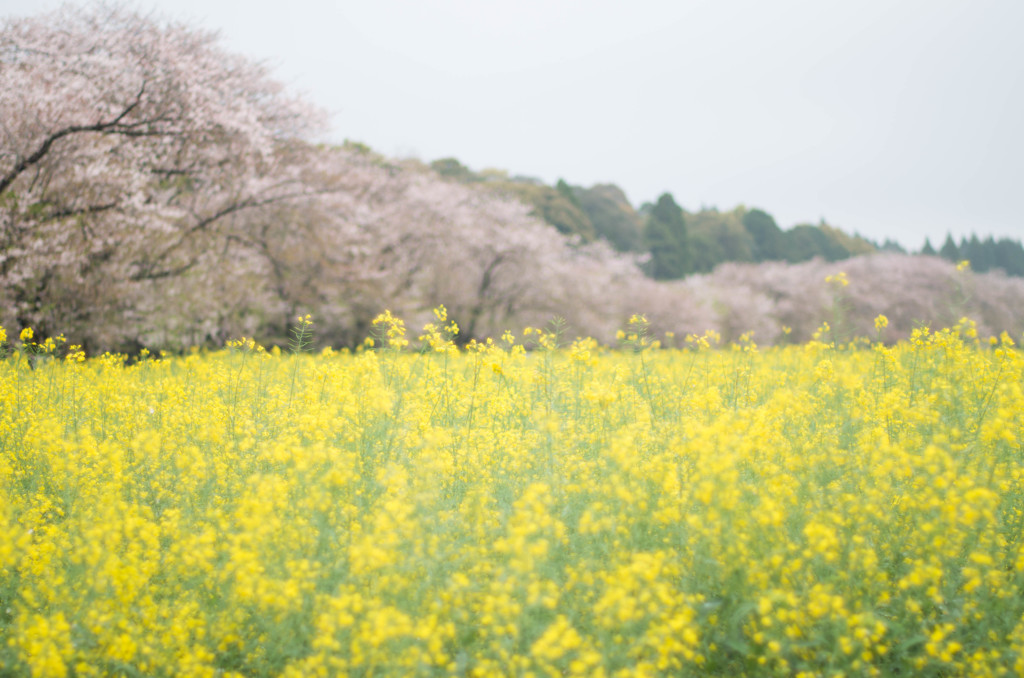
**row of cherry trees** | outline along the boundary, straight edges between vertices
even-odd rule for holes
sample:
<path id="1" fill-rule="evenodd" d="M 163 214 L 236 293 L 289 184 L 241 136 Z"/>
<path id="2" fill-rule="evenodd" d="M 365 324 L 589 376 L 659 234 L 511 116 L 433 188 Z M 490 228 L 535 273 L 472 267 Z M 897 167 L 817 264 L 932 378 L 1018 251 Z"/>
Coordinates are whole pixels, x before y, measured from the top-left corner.
<path id="1" fill-rule="evenodd" d="M 468 336 L 491 333 L 510 323 L 539 322 L 561 313 L 577 328 L 607 334 L 625 311 L 614 303 L 638 276 L 633 262 L 600 245 L 578 247 L 536 218 L 521 203 L 450 182 L 413 163 L 393 164 L 358 147 L 325 147 L 308 141 L 324 125 L 321 113 L 286 93 L 261 66 L 221 50 L 215 35 L 183 25 L 163 23 L 118 7 L 67 8 L 39 17 L 8 20 L 0 30 L 0 271 L 3 323 L 9 327 L 32 326 L 41 334 L 65 333 L 95 349 L 201 344 L 244 333 L 282 342 L 295 314 L 315 313 L 321 338 L 334 344 L 355 343 L 368 333 L 371 319 L 384 307 L 412 316 L 445 302 Z"/>
<path id="2" fill-rule="evenodd" d="M 314 313 L 321 342 L 353 345 L 369 334 L 371 319 L 386 307 L 415 323 L 444 302 L 466 337 L 497 336 L 504 330 L 564 317 L 569 331 L 609 342 L 633 312 L 647 312 L 658 331 L 697 332 L 715 328 L 728 338 L 753 328 L 761 341 L 808 337 L 834 300 L 825 283 L 826 264 L 726 266 L 709 275 L 663 284 L 644 278 L 635 261 L 600 242 L 583 246 L 535 218 L 522 203 L 445 179 L 418 163 L 390 161 L 357 146 L 327 147 L 309 141 L 326 124 L 322 113 L 284 90 L 262 66 L 222 50 L 215 34 L 101 5 L 88 11 L 68 7 L 40 17 L 8 20 L 0 26 L 0 323 L 9 328 L 33 326 L 40 335 L 62 333 L 94 350 L 217 344 L 232 336 L 256 336 L 267 342 L 284 342 L 295 315 Z M 1015 331 L 1024 313 L 1024 283 L 972 276 L 934 258 L 870 258 L 846 263 L 852 283 L 843 302 L 851 324 L 862 328 L 878 313 L 938 323 L 952 310 L 983 315 L 992 328 Z"/>
<path id="3" fill-rule="evenodd" d="M 1007 331 L 1018 341 L 1024 328 L 1024 280 L 1001 273 L 974 274 L 969 268 L 936 257 L 887 252 L 881 252 L 836 262 L 826 262 L 818 259 L 798 264 L 767 262 L 759 264 L 723 264 L 710 274 L 688 278 L 682 283 L 691 295 L 714 307 L 714 328 L 726 338 L 735 339 L 746 331 L 755 331 L 754 340 L 766 344 L 808 341 L 826 321 L 831 328 L 821 339 L 845 342 L 857 337 L 880 338 L 889 343 L 910 336 L 914 329 L 925 327 L 933 330 L 957 325 L 964 316 L 975 322 L 978 335 L 984 338 Z M 874 324 L 876 316 L 885 314 L 889 324 L 879 332 Z"/>

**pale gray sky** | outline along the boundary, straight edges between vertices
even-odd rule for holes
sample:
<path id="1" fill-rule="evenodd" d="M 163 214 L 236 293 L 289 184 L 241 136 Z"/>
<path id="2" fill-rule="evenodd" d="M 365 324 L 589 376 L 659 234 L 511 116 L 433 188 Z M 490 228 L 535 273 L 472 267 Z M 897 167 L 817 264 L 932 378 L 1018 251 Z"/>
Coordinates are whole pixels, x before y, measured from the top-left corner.
<path id="1" fill-rule="evenodd" d="M 561 177 L 574 184 L 617 183 L 637 205 L 669 190 L 684 208 L 752 206 L 771 212 L 782 227 L 824 219 L 877 240 L 891 237 L 916 250 L 928 235 L 937 248 L 947 232 L 1024 238 L 1024 212 L 1018 202 L 1024 170 L 1024 1 L 870 0 L 836 2 L 819 0 L 627 0 L 342 0 L 138 0 L 133 6 L 221 31 L 226 47 L 272 64 L 276 75 L 334 114 L 332 138 L 359 140 L 387 155 L 435 159 L 452 155 L 474 169 L 496 167 L 552 182 Z M 58 0 L 0 0 L 0 16 L 34 13 L 59 6 Z"/>

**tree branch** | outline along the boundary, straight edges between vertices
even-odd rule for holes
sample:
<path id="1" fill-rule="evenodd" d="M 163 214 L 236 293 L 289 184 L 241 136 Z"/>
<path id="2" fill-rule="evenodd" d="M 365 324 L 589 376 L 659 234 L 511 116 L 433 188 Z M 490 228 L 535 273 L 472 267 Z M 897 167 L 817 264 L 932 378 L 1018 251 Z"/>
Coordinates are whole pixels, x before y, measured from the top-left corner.
<path id="1" fill-rule="evenodd" d="M 112 120 L 105 122 L 101 121 L 90 125 L 71 125 L 56 131 L 47 136 L 35 151 L 24 158 L 10 170 L 7 174 L 0 177 L 0 193 L 4 192 L 17 178 L 23 172 L 41 161 L 49 152 L 54 143 L 63 138 L 71 135 L 86 132 L 109 132 L 117 129 L 121 122 L 135 109 L 140 105 L 147 83 L 143 82 L 134 100 L 130 103 Z M 146 121 L 122 126 L 124 130 L 115 132 L 122 134 L 133 135 L 132 130 L 143 124 L 149 124 L 155 121 Z"/>
<path id="2" fill-rule="evenodd" d="M 183 232 L 177 240 L 165 248 L 146 264 L 140 261 L 132 262 L 143 269 L 129 277 L 134 281 L 171 277 L 186 271 L 196 264 L 195 260 L 188 264 L 163 271 L 153 271 L 156 266 L 184 244 L 191 236 L 205 229 L 215 222 L 231 214 L 248 209 L 256 208 L 299 197 L 303 197 L 309 194 L 300 191 L 293 194 L 287 194 L 261 200 L 251 198 L 230 204 L 210 215 L 200 219 L 192 226 Z"/>

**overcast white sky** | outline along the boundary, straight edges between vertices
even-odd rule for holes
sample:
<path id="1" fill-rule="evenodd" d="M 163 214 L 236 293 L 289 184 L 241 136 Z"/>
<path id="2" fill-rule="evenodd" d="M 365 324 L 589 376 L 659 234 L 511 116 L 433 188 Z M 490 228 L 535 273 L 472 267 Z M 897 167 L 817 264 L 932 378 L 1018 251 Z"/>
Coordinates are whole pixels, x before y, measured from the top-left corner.
<path id="1" fill-rule="evenodd" d="M 133 6 L 221 31 L 226 47 L 272 64 L 275 74 L 333 113 L 333 138 L 358 140 L 385 154 L 431 160 L 452 155 L 474 169 L 495 167 L 553 182 L 561 177 L 573 184 L 617 183 L 637 206 L 669 190 L 684 208 L 752 206 L 771 212 L 783 228 L 820 219 L 880 241 L 889 236 L 916 250 L 928 235 L 937 248 L 947 233 L 1024 237 L 1024 209 L 1019 203 L 1024 173 L 1024 1 L 813 0 L 624 0 L 138 0 Z M 0 17 L 57 8 L 58 0 L 0 0 Z"/>

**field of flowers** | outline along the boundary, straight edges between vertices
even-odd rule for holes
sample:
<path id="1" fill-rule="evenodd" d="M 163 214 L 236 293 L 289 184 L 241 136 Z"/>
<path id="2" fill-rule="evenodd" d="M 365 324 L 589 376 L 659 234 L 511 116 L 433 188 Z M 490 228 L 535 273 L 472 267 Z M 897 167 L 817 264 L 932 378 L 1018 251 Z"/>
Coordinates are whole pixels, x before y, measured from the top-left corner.
<path id="1" fill-rule="evenodd" d="M 750 338 L 718 347 L 714 337 L 649 337 L 643 317 L 633 318 L 615 350 L 559 336 L 556 326 L 456 349 L 453 326 L 441 308 L 420 339 L 389 313 L 377 318 L 375 338 L 356 351 L 303 352 L 312 325 L 301 318 L 292 351 L 266 351 L 244 338 L 217 352 L 168 357 L 91 356 L 55 340 L 34 345 L 29 330 L 11 338 L 0 366 L 0 675 L 291 675 L 633 676 L 638 675 L 1019 675 L 1024 672 L 1024 360 L 1009 337 L 979 341 L 969 320 L 941 332 L 923 329 L 893 347 L 867 339 L 837 346 L 826 326 L 810 344 L 759 349 Z"/>

